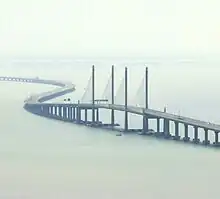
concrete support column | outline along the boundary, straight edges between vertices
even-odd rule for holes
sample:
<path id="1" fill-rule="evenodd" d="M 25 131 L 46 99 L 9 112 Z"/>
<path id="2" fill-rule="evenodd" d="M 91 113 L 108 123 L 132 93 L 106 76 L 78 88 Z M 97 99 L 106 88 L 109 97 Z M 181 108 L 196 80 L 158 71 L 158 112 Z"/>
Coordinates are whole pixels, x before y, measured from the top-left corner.
<path id="1" fill-rule="evenodd" d="M 46 108 L 45 113 L 46 117 L 47 116 L 51 115 L 49 113 L 49 106 L 48 105 L 44 108 Z"/>
<path id="2" fill-rule="evenodd" d="M 48 107 L 49 115 L 51 115 L 51 106 Z"/>
<path id="3" fill-rule="evenodd" d="M 149 118 L 148 117 L 150 116 L 146 115 L 145 120 L 145 129 L 148 134 L 149 128 Z"/>
<path id="4" fill-rule="evenodd" d="M 144 134 L 148 133 L 149 130 L 148 117 L 145 113 L 143 116 L 143 125 L 142 134 Z M 144 110 L 143 111 L 144 113 Z"/>
<path id="5" fill-rule="evenodd" d="M 64 107 L 60 106 L 59 107 L 59 117 L 61 117 L 62 119 L 63 115 L 62 108 Z"/>
<path id="6" fill-rule="evenodd" d="M 160 118 L 157 118 L 157 133 L 160 134 Z"/>
<path id="7" fill-rule="evenodd" d="M 72 117 L 73 121 L 76 121 L 76 107 L 74 105 L 73 110 Z"/>
<path id="8" fill-rule="evenodd" d="M 44 106 L 42 105 L 40 106 L 40 110 L 43 116 L 44 113 Z"/>
<path id="9" fill-rule="evenodd" d="M 53 106 L 50 106 L 50 115 L 53 115 Z"/>
<path id="10" fill-rule="evenodd" d="M 51 109 L 51 114 L 56 117 L 57 115 L 57 107 L 56 106 L 52 106 Z"/>
<path id="11" fill-rule="evenodd" d="M 43 105 L 43 113 L 45 117 L 46 115 L 46 118 L 49 114 L 49 106 L 47 105 Z"/>
<path id="12" fill-rule="evenodd" d="M 51 107 L 51 115 L 53 116 L 54 115 L 53 110 L 53 104 Z"/>
<path id="13" fill-rule="evenodd" d="M 205 134 L 205 138 L 203 142 L 204 145 L 209 145 L 210 143 L 210 141 L 208 139 L 208 129 L 204 129 Z"/>
<path id="14" fill-rule="evenodd" d="M 79 108 L 79 120 L 81 123 L 82 117 L 81 118 L 82 111 L 82 110 L 83 109 Z"/>
<path id="15" fill-rule="evenodd" d="M 215 142 L 213 144 L 216 146 L 220 146 L 219 143 L 218 138 L 219 132 L 217 131 L 215 131 Z"/>
<path id="16" fill-rule="evenodd" d="M 193 142 L 197 144 L 197 143 L 201 142 L 200 141 L 198 137 L 198 127 L 196 126 L 194 126 L 194 137 Z"/>
<path id="17" fill-rule="evenodd" d="M 163 131 L 164 135 L 165 138 L 170 138 L 171 137 L 170 132 L 170 123 L 169 125 L 170 121 L 169 120 L 164 118 L 164 123 L 163 128 L 164 126 L 164 133 Z"/>
<path id="18" fill-rule="evenodd" d="M 96 111 L 96 121 L 98 124 L 99 120 L 99 108 L 97 108 Z"/>
<path id="19" fill-rule="evenodd" d="M 76 119 L 77 123 L 80 123 L 81 121 L 81 108 L 79 107 L 77 107 L 77 108 L 76 112 L 77 110 L 76 115 Z"/>
<path id="20" fill-rule="evenodd" d="M 87 117 L 88 113 L 86 112 L 88 112 L 86 108 L 84 111 L 85 111 L 85 120 L 86 124 L 88 120 Z"/>
<path id="21" fill-rule="evenodd" d="M 66 106 L 63 106 L 63 120 L 66 120 L 67 118 L 67 110 Z"/>
<path id="22" fill-rule="evenodd" d="M 49 110 L 48 112 L 48 106 L 46 105 L 41 105 L 41 109 L 42 115 L 47 117 L 49 114 L 48 115 Z"/>
<path id="23" fill-rule="evenodd" d="M 186 143 L 187 142 L 190 141 L 190 137 L 188 135 L 188 124 L 184 124 L 184 129 L 185 135 L 183 139 Z"/>
<path id="24" fill-rule="evenodd" d="M 180 140 L 179 131 L 179 122 L 175 121 L 175 135 L 174 139 L 176 140 Z"/>
<path id="25" fill-rule="evenodd" d="M 68 120 L 71 121 L 72 121 L 72 107 L 70 105 L 68 108 Z"/>
<path id="26" fill-rule="evenodd" d="M 52 106 L 53 117 L 54 115 L 56 118 L 57 114 L 56 106 Z"/>
<path id="27" fill-rule="evenodd" d="M 128 113 L 126 109 L 125 112 L 125 118 L 124 131 L 127 132 L 128 132 Z"/>

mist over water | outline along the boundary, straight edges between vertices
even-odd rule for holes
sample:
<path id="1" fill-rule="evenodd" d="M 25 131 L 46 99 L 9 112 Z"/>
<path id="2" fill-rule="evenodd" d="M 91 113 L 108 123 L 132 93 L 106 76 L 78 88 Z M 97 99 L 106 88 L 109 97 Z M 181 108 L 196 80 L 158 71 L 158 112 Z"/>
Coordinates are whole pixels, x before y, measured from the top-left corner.
<path id="1" fill-rule="evenodd" d="M 55 88 L 51 86 L 6 82 L 0 82 L 1 94 L 1 108 L 0 157 L 1 161 L 0 168 L 0 198 L 46 198 L 133 198 L 178 199 L 193 198 L 204 199 L 208 198 L 217 199 L 220 193 L 218 188 L 219 170 L 219 151 L 205 148 L 158 140 L 151 138 L 134 135 L 125 135 L 118 138 L 114 133 L 97 129 L 92 129 L 39 117 L 26 112 L 23 108 L 23 102 L 26 97 L 34 93 L 42 92 Z M 117 89 L 123 76 L 124 66 L 129 68 L 129 97 L 130 101 L 137 99 L 136 94 L 141 80 L 144 76 L 145 64 L 149 67 L 149 102 L 150 108 L 162 110 L 166 105 L 168 112 L 196 118 L 220 124 L 219 109 L 220 96 L 218 92 L 220 81 L 218 75 L 220 71 L 219 65 L 220 61 L 176 60 L 158 60 L 100 60 L 86 61 L 81 60 L 29 61 L 20 60 L 1 63 L 0 68 L 1 76 L 7 76 L 38 77 L 42 78 L 72 81 L 76 86 L 76 92 L 58 98 L 52 101 L 62 101 L 66 96 L 75 101 L 81 98 L 91 73 L 91 67 L 94 63 L 96 67 L 96 97 L 101 96 L 110 75 L 111 65 L 115 63 L 116 71 L 116 87 Z M 142 117 L 130 116 L 130 127 L 141 127 Z M 110 113 L 102 110 L 101 117 L 106 123 L 110 118 Z M 123 113 L 117 113 L 116 120 L 123 125 Z M 202 129 L 198 135 L 203 139 Z M 150 125 L 154 127 L 153 120 Z"/>

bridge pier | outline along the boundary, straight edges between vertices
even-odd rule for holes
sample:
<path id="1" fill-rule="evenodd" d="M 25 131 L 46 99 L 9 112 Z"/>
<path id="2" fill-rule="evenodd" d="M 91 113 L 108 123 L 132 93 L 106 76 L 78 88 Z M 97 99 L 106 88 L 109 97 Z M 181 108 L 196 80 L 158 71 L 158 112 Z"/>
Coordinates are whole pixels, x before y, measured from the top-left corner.
<path id="1" fill-rule="evenodd" d="M 171 137 L 170 132 L 170 121 L 169 120 L 164 118 L 164 122 L 163 129 L 164 127 L 163 132 L 165 138 L 168 139 Z"/>
<path id="2" fill-rule="evenodd" d="M 184 142 L 189 142 L 190 141 L 190 137 L 188 135 L 188 124 L 184 124 L 184 129 L 185 135 L 183 139 Z"/>
<path id="3" fill-rule="evenodd" d="M 56 106 L 51 106 L 51 117 L 55 117 L 56 112 L 55 107 Z"/>
<path id="4" fill-rule="evenodd" d="M 172 138 L 175 140 L 180 140 L 179 131 L 179 122 L 175 122 L 177 121 L 173 122 L 175 123 L 175 136 Z"/>
<path id="5" fill-rule="evenodd" d="M 160 118 L 157 118 L 157 133 L 160 134 Z"/>
<path id="6" fill-rule="evenodd" d="M 50 106 L 50 117 L 53 117 L 53 106 Z"/>
<path id="7" fill-rule="evenodd" d="M 59 106 L 59 116 L 62 120 L 63 116 L 63 111 L 62 113 L 63 107 L 61 106 Z"/>
<path id="8" fill-rule="evenodd" d="M 56 117 L 56 107 L 55 106 L 51 106 L 51 117 Z"/>
<path id="9" fill-rule="evenodd" d="M 42 113 L 43 116 L 48 117 L 49 115 L 49 106 L 45 105 L 41 105 L 41 109 Z"/>
<path id="10" fill-rule="evenodd" d="M 56 112 L 56 106 L 52 106 L 52 111 L 53 117 L 57 118 L 55 117 L 57 117 Z"/>
<path id="11" fill-rule="evenodd" d="M 48 113 L 49 111 L 49 116 L 51 116 L 51 106 L 47 107 L 49 108 Z"/>
<path id="12" fill-rule="evenodd" d="M 63 120 L 66 121 L 67 119 L 67 111 L 66 106 L 63 106 Z"/>
<path id="13" fill-rule="evenodd" d="M 76 121 L 78 124 L 81 123 L 81 109 L 78 105 L 76 112 Z"/>
<path id="14" fill-rule="evenodd" d="M 54 106 L 54 114 L 56 118 L 60 118 L 60 110 L 59 106 Z"/>
<path id="15" fill-rule="evenodd" d="M 204 145 L 209 145 L 210 143 L 210 141 L 208 139 L 208 129 L 204 129 L 205 134 L 205 138 L 203 142 Z"/>
<path id="16" fill-rule="evenodd" d="M 99 108 L 97 108 L 96 111 L 96 121 L 98 124 L 99 120 Z"/>
<path id="17" fill-rule="evenodd" d="M 142 134 L 148 134 L 149 130 L 148 116 L 145 114 L 143 116 L 143 125 Z M 144 110 L 143 111 L 144 113 Z"/>
<path id="18" fill-rule="evenodd" d="M 85 117 L 84 115 L 85 119 L 85 123 L 87 123 L 88 119 L 87 120 L 88 116 L 87 118 L 88 113 L 87 109 L 84 109 Z"/>
<path id="19" fill-rule="evenodd" d="M 50 113 L 49 106 L 50 108 L 49 104 L 47 107 L 46 116 L 49 117 Z"/>
<path id="20" fill-rule="evenodd" d="M 72 121 L 75 122 L 76 120 L 76 107 L 74 107 L 76 106 L 72 107 Z"/>
<path id="21" fill-rule="evenodd" d="M 212 144 L 215 146 L 220 146 L 220 144 L 218 140 L 218 138 L 219 132 L 217 131 L 213 132 L 215 133 L 215 142 Z"/>
<path id="22" fill-rule="evenodd" d="M 41 104 L 40 108 L 40 112 L 44 115 L 44 108 Z"/>
<path id="23" fill-rule="evenodd" d="M 200 143 L 200 139 L 198 137 L 198 127 L 196 126 L 194 126 L 194 137 L 193 142 L 196 144 Z"/>
<path id="24" fill-rule="evenodd" d="M 72 106 L 69 106 L 68 109 L 68 120 L 71 121 L 72 121 Z"/>

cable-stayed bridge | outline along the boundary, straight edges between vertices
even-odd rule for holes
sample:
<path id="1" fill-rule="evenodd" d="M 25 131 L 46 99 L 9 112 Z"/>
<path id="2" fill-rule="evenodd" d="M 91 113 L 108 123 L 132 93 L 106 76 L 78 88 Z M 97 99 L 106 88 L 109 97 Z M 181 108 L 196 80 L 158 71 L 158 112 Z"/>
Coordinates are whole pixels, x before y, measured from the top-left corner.
<path id="1" fill-rule="evenodd" d="M 220 125 L 178 115 L 167 113 L 166 110 L 162 111 L 153 110 L 149 108 L 148 99 L 148 70 L 147 66 L 143 77 L 140 82 L 140 85 L 134 95 L 134 98 L 130 101 L 128 101 L 128 70 L 126 66 L 124 76 L 116 90 L 115 81 L 114 66 L 112 66 L 111 74 L 109 78 L 102 94 L 100 97 L 96 97 L 95 86 L 96 83 L 95 78 L 95 68 L 93 65 L 92 69 L 92 73 L 88 81 L 87 86 L 82 96 L 78 101 L 78 103 L 51 103 L 45 102 L 51 99 L 66 94 L 75 90 L 75 85 L 71 83 L 51 80 L 46 80 L 35 78 L 2 77 L 0 77 L 0 81 L 12 81 L 30 83 L 50 84 L 59 87 L 53 90 L 32 96 L 25 100 L 24 108 L 31 113 L 49 118 L 96 128 L 119 131 L 122 133 L 137 133 L 143 135 L 152 136 L 165 139 L 180 141 L 187 143 L 199 144 L 207 146 L 213 146 L 218 147 L 220 146 L 218 137 L 220 130 Z M 135 129 L 129 128 L 129 119 L 128 115 L 130 113 L 138 115 L 142 117 L 142 127 Z M 99 113 L 101 109 L 110 110 L 111 116 L 108 123 L 104 123 L 100 117 Z M 120 111 L 124 113 L 124 124 L 122 127 L 117 124 L 115 120 L 115 111 Z M 156 129 L 149 129 L 149 120 L 154 120 L 156 123 Z M 203 129 L 204 135 L 204 139 L 202 142 L 199 138 L 199 130 Z M 189 127 L 192 127 L 194 131 L 193 139 L 190 138 L 189 133 Z M 180 128 L 181 124 L 184 128 L 184 136 L 180 137 Z M 171 134 L 170 125 L 172 121 L 174 124 L 174 134 Z M 214 135 L 214 142 L 210 144 L 210 136 Z M 88 112 L 92 112 L 92 118 L 88 119 Z"/>

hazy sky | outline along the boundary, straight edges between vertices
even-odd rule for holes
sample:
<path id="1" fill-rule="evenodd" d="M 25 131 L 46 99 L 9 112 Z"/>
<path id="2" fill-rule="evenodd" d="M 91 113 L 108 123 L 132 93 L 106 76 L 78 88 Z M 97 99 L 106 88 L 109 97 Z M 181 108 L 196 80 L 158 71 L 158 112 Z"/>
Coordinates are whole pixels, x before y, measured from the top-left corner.
<path id="1" fill-rule="evenodd" d="M 139 55 L 178 54 L 185 53 L 189 54 L 193 53 L 204 54 L 218 54 L 220 47 L 220 14 L 219 10 L 220 4 L 219 0 L 18 0 L 9 0 L 0 2 L 0 56 L 99 56 L 115 55 L 122 56 Z"/>

